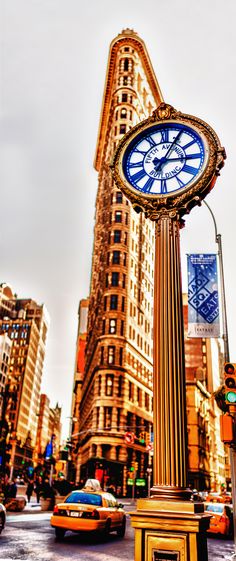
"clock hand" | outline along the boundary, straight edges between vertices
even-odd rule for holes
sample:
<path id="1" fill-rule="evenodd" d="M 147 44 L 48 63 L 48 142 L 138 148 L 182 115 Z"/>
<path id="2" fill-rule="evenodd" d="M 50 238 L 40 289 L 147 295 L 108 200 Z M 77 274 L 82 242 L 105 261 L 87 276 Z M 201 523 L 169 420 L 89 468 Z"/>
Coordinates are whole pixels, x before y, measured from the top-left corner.
<path id="1" fill-rule="evenodd" d="M 180 137 L 182 133 L 182 131 L 181 129 L 175 138 L 171 145 L 168 149 L 165 155 L 165 159 L 167 159 L 168 156 L 172 150 L 174 146 L 177 142 L 177 141 Z"/>
<path id="2" fill-rule="evenodd" d="M 169 161 L 178 161 L 178 160 L 182 161 L 184 158 L 185 160 L 192 159 L 196 159 L 201 157 L 201 156 L 200 152 L 199 154 L 195 154 L 185 155 L 179 157 L 173 158 L 169 158 L 165 161 L 171 162 Z"/>
<path id="3" fill-rule="evenodd" d="M 166 153 L 165 156 L 164 156 L 160 159 L 158 163 L 155 167 L 155 171 L 158 171 L 166 161 L 169 161 L 167 157 L 169 157 L 168 156 L 172 150 L 177 141 L 181 135 L 182 134 L 182 130 L 179 131 L 179 132 L 172 143 L 171 144 Z M 152 161 L 155 163 L 155 160 Z"/>

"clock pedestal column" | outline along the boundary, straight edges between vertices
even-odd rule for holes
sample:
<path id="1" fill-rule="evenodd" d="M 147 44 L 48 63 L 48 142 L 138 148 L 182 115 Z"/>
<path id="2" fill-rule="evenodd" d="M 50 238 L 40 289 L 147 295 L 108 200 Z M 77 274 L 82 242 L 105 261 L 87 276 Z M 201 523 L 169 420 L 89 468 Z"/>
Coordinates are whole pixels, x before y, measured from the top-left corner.
<path id="1" fill-rule="evenodd" d="M 187 425 L 186 421 L 184 336 L 182 298 L 179 233 L 181 222 L 177 211 L 162 209 L 156 216 L 156 241 L 154 299 L 154 465 L 154 484 L 151 490 L 151 498 L 137 500 L 137 512 L 131 514 L 132 525 L 135 529 L 135 561 L 208 561 L 206 531 L 209 526 L 210 515 L 204 514 L 204 505 L 190 502 L 191 492 L 187 487 Z"/>

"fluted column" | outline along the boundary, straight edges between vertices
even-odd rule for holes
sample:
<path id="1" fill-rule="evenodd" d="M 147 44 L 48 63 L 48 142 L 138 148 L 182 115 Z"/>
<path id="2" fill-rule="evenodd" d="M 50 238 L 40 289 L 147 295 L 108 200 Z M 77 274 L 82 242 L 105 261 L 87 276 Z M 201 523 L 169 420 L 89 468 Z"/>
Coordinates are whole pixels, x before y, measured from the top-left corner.
<path id="1" fill-rule="evenodd" d="M 151 492 L 152 496 L 169 499 L 189 499 L 189 492 L 186 488 L 187 484 L 187 428 L 186 421 L 184 335 L 182 297 L 179 232 L 180 224 L 177 214 L 163 211 L 157 221 L 156 226 L 156 241 L 154 297 L 154 408 L 154 484 Z"/>

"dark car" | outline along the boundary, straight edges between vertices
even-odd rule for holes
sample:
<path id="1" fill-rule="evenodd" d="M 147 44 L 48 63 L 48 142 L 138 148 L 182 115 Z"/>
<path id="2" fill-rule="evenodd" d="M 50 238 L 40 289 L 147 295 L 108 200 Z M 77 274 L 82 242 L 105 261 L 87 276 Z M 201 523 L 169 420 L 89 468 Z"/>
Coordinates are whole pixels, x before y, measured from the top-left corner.
<path id="1" fill-rule="evenodd" d="M 6 519 L 6 510 L 4 505 L 0 503 L 0 534 L 4 528 Z"/>

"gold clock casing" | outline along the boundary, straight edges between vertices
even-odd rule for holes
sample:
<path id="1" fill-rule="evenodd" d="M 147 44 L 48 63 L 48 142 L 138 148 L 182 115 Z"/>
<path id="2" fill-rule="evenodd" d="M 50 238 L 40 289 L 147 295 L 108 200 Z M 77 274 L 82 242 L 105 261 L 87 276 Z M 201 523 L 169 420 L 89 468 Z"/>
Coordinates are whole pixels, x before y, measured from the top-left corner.
<path id="1" fill-rule="evenodd" d="M 111 166 L 112 174 L 117 185 L 124 193 L 131 202 L 137 211 L 143 211 L 146 216 L 154 220 L 158 218 L 160 210 L 164 208 L 168 211 L 177 211 L 180 217 L 189 212 L 193 206 L 201 204 L 201 201 L 213 187 L 217 176 L 221 168 L 224 164 L 224 160 L 226 156 L 224 148 L 220 144 L 218 137 L 212 128 L 202 120 L 194 116 L 186 114 L 176 110 L 170 105 L 162 102 L 149 118 L 135 126 L 123 136 L 115 152 Z M 139 192 L 131 185 L 124 175 L 123 166 L 123 159 L 130 144 L 142 131 L 146 131 L 155 124 L 159 125 L 171 124 L 169 123 L 185 125 L 191 127 L 201 138 L 204 146 L 205 154 L 204 164 L 198 174 L 185 186 L 177 191 L 164 194 L 155 194 Z"/>

